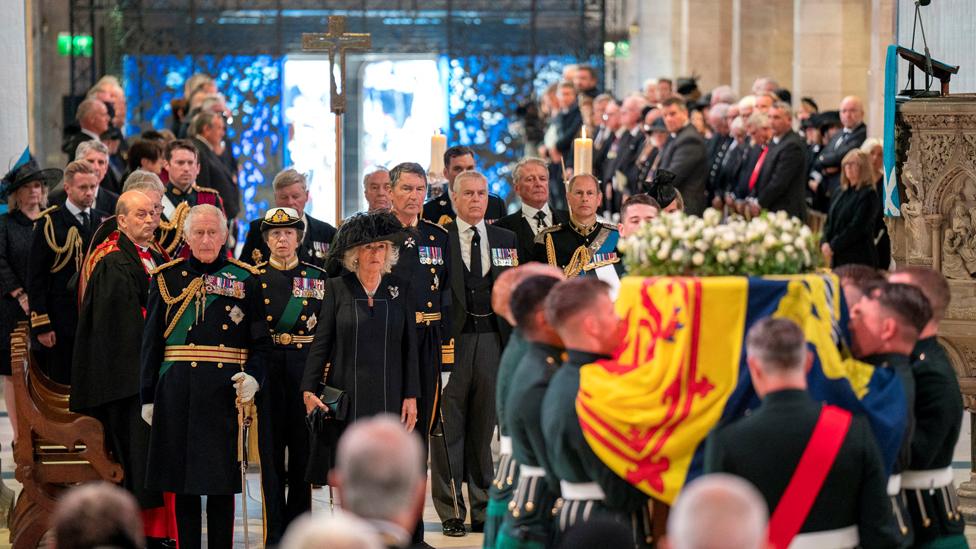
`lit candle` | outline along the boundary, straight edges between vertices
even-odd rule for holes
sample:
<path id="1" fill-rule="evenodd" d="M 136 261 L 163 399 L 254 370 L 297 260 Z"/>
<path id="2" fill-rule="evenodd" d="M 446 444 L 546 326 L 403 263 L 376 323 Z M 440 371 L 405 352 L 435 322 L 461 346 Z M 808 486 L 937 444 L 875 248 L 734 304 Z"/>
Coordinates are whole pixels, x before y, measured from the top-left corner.
<path id="1" fill-rule="evenodd" d="M 593 140 L 586 137 L 585 127 L 582 128 L 582 137 L 574 139 L 574 175 L 581 174 L 592 174 L 593 145 Z"/>
<path id="2" fill-rule="evenodd" d="M 431 159 L 428 173 L 438 176 L 442 176 L 444 169 L 443 156 L 447 147 L 447 140 L 446 136 L 441 134 L 439 131 L 431 137 Z"/>

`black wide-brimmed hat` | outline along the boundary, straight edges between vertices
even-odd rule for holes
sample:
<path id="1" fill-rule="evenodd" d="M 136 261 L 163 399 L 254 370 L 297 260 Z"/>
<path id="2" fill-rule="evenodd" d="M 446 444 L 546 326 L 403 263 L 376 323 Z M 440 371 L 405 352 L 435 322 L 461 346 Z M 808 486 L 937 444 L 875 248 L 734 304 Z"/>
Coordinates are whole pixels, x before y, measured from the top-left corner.
<path id="1" fill-rule="evenodd" d="M 677 196 L 677 189 L 674 187 L 673 182 L 677 175 L 669 170 L 659 169 L 655 173 L 650 190 L 648 194 L 657 201 L 662 209 L 666 207 L 674 201 Z"/>
<path id="2" fill-rule="evenodd" d="M 266 231 L 278 228 L 297 228 L 300 232 L 303 228 L 302 218 L 294 208 L 276 207 L 268 210 L 260 225 L 260 229 L 262 233 Z"/>
<path id="3" fill-rule="evenodd" d="M 357 214 L 345 220 L 340 226 L 329 251 L 329 259 L 341 262 L 345 252 L 356 247 L 374 242 L 389 241 L 396 245 L 400 244 L 405 236 L 405 228 L 394 214 L 387 212 L 370 212 Z"/>
<path id="4" fill-rule="evenodd" d="M 0 199 L 6 199 L 15 191 L 26 184 L 37 180 L 47 187 L 51 187 L 61 181 L 63 174 L 62 170 L 53 168 L 49 169 L 41 169 L 32 155 L 27 155 L 26 160 L 20 162 L 5 175 L 2 179 L 2 185 L 0 185 Z"/>

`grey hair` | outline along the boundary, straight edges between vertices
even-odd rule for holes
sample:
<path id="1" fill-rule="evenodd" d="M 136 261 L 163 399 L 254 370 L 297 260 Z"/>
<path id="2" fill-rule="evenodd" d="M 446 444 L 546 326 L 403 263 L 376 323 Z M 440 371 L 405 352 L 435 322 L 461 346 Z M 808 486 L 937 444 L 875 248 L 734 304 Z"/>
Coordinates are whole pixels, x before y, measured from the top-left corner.
<path id="1" fill-rule="evenodd" d="M 548 170 L 548 165 L 545 160 L 535 157 L 527 157 L 520 160 L 515 166 L 513 170 L 513 181 L 517 183 L 521 179 L 524 168 L 529 165 L 536 165 Z"/>
<path id="2" fill-rule="evenodd" d="M 730 125 L 730 135 L 736 136 L 737 135 L 743 135 L 746 131 L 745 123 L 741 116 L 737 116 Z"/>
<path id="3" fill-rule="evenodd" d="M 721 85 L 712 90 L 712 102 L 733 104 L 737 102 L 736 95 L 731 86 L 726 85 Z"/>
<path id="4" fill-rule="evenodd" d="M 323 518 L 313 517 L 307 513 L 297 519 L 290 525 L 280 543 L 281 549 L 382 549 L 383 546 L 373 528 L 365 521 L 347 512 L 337 510 L 331 515 Z"/>
<path id="5" fill-rule="evenodd" d="M 410 511 L 416 500 L 417 488 L 424 479 L 423 452 L 419 438 L 405 430 L 396 416 L 383 414 L 372 418 L 356 421 L 346 431 L 339 441 L 334 473 L 340 481 L 343 508 L 365 519 L 391 520 L 397 516 Z"/>
<path id="6" fill-rule="evenodd" d="M 760 549 L 765 546 L 768 515 L 767 505 L 758 490 L 746 480 L 730 474 L 718 473 L 698 478 L 683 488 L 670 512 L 667 522 L 668 541 L 673 549 Z"/>
<path id="7" fill-rule="evenodd" d="M 276 192 L 286 187 L 296 184 L 301 184 L 303 189 L 307 190 L 307 183 L 306 176 L 293 168 L 287 168 L 279 172 L 274 178 L 272 182 L 272 189 Z"/>
<path id="8" fill-rule="evenodd" d="M 374 168 L 368 169 L 365 174 L 363 180 L 363 187 L 366 188 L 368 183 L 369 178 L 378 173 L 390 173 L 389 169 L 380 166 Z"/>
<path id="9" fill-rule="evenodd" d="M 77 108 L 76 117 L 77 121 L 82 121 L 96 108 L 98 104 L 104 104 L 101 100 L 91 97 L 82 101 Z"/>
<path id="10" fill-rule="evenodd" d="M 783 101 L 778 100 L 773 103 L 772 108 L 783 111 L 788 119 L 791 119 L 793 115 L 793 111 L 791 105 Z"/>
<path id="11" fill-rule="evenodd" d="M 228 234 L 227 220 L 223 211 L 213 205 L 207 204 L 198 204 L 190 209 L 185 219 L 183 227 L 183 235 L 185 239 L 191 233 L 193 224 L 198 217 L 208 215 L 215 216 L 218 220 L 224 236 Z"/>
<path id="12" fill-rule="evenodd" d="M 427 176 L 426 172 L 420 164 L 412 162 L 405 162 L 397 165 L 392 168 L 389 173 L 391 181 L 391 188 L 396 188 L 397 184 L 404 174 L 411 174 L 421 178 L 427 186 Z"/>
<path id="13" fill-rule="evenodd" d="M 106 547 L 119 545 L 123 537 L 134 547 L 145 547 L 145 539 L 141 523 L 138 504 L 133 496 L 124 489 L 104 481 L 98 481 L 71 488 L 57 503 L 51 520 L 55 541 L 54 546 L 67 549 L 79 549 L 85 547 Z"/>
<path id="14" fill-rule="evenodd" d="M 746 122 L 746 128 L 765 128 L 770 126 L 767 114 L 757 111 L 751 114 Z"/>
<path id="15" fill-rule="evenodd" d="M 755 105 L 755 95 L 748 95 L 741 98 L 738 103 L 738 107 L 741 109 L 746 108 L 753 108 Z"/>
<path id="16" fill-rule="evenodd" d="M 342 259 L 342 265 L 348 271 L 353 272 L 357 272 L 359 267 L 358 260 L 358 255 L 359 249 L 366 244 L 355 246 L 344 252 Z M 388 245 L 388 250 L 381 273 L 386 274 L 392 272 L 392 268 L 399 261 L 399 248 L 389 241 L 382 241 Z"/>
<path id="17" fill-rule="evenodd" d="M 460 186 L 460 182 L 465 179 L 472 179 L 477 178 L 485 181 L 487 189 L 487 178 L 481 173 L 475 170 L 467 170 L 462 172 L 456 176 L 451 189 L 451 193 L 457 193 Z"/>
<path id="18" fill-rule="evenodd" d="M 747 355 L 757 360 L 765 373 L 792 373 L 803 370 L 807 353 L 806 340 L 804 333 L 798 325 L 791 320 L 784 318 L 770 318 L 762 319 L 752 326 L 747 335 L 746 341 Z"/>
<path id="19" fill-rule="evenodd" d="M 149 171 L 139 169 L 132 172 L 126 179 L 122 189 L 123 193 L 129 191 L 155 191 L 161 195 L 165 194 L 165 187 L 158 176 L 154 173 Z"/>
<path id="20" fill-rule="evenodd" d="M 93 150 L 105 155 L 108 156 L 109 152 L 108 148 L 105 144 L 98 140 L 91 139 L 91 140 L 84 141 L 79 144 L 76 150 L 74 159 L 77 160 L 83 159 L 89 152 Z"/>
<path id="21" fill-rule="evenodd" d="M 209 111 L 201 111 L 196 113 L 190 124 L 189 133 L 192 136 L 198 136 L 204 129 L 213 124 L 214 120 L 220 115 Z"/>

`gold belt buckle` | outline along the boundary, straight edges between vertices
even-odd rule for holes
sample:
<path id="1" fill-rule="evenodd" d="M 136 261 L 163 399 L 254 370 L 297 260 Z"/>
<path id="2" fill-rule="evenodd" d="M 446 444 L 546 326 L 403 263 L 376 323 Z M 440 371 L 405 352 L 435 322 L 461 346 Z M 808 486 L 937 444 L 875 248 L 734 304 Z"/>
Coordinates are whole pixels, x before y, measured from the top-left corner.
<path id="1" fill-rule="evenodd" d="M 288 333 L 284 333 L 279 335 L 279 342 L 284 345 L 289 345 L 292 341 L 293 340 L 292 335 Z"/>
<path id="2" fill-rule="evenodd" d="M 422 323 L 424 320 L 424 314 L 421 312 L 416 312 L 415 319 L 416 319 L 416 323 Z"/>

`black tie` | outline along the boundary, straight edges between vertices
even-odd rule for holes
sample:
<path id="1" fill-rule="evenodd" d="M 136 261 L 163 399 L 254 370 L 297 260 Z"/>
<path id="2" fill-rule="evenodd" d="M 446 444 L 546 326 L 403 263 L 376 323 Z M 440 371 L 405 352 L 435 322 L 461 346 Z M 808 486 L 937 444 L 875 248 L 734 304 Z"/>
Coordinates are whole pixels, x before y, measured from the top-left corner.
<path id="1" fill-rule="evenodd" d="M 546 218 L 546 214 L 541 210 L 536 213 L 534 217 L 537 221 L 537 228 L 541 230 L 547 226 Z"/>
<path id="2" fill-rule="evenodd" d="M 90 215 L 88 211 L 82 211 L 80 214 L 82 223 L 83 230 L 87 233 L 90 229 Z"/>
<path id="3" fill-rule="evenodd" d="M 470 270 L 475 276 L 482 276 L 482 265 L 481 263 L 482 257 L 480 249 L 481 236 L 476 227 L 472 227 L 471 230 L 473 234 L 471 241 L 470 262 L 469 260 Z"/>

